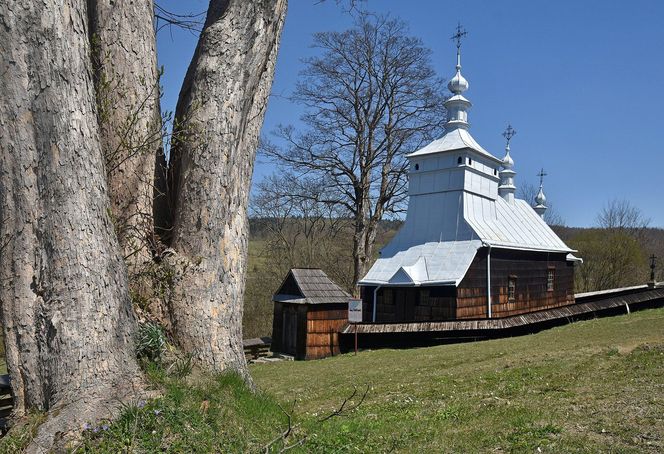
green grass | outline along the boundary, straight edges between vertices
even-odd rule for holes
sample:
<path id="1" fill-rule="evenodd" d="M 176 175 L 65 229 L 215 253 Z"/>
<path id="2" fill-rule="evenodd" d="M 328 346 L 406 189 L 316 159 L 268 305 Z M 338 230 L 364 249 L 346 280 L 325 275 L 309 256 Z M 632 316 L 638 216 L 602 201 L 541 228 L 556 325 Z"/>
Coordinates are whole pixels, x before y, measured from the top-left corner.
<path id="1" fill-rule="evenodd" d="M 539 448 L 546 452 L 662 452 L 664 448 L 664 310 L 659 309 L 618 317 L 582 322 L 522 337 L 409 350 L 381 350 L 308 362 L 283 363 L 252 366 L 251 371 L 257 383 L 281 402 L 298 398 L 298 410 L 305 418 L 328 412 L 357 385 L 370 384 L 370 393 L 361 407 L 349 417 L 334 419 L 317 429 L 315 438 L 307 441 L 306 450 L 325 452 L 381 451 L 446 452 L 534 452 Z"/>
<path id="2" fill-rule="evenodd" d="M 153 381 L 164 389 L 164 395 L 143 405 L 129 405 L 120 419 L 101 432 L 86 431 L 79 452 L 258 452 L 287 427 L 287 419 L 281 408 L 292 414 L 294 429 L 285 442 L 303 442 L 291 452 L 539 452 L 664 452 L 664 308 L 623 316 L 582 322 L 523 337 L 416 349 L 368 351 L 309 362 L 283 362 L 250 366 L 250 370 L 261 392 L 252 395 L 236 376 L 205 377 L 197 381 L 169 378 L 155 368 L 151 374 Z M 370 389 L 363 403 L 353 412 L 320 423 L 320 419 L 337 408 L 356 386 L 360 390 L 347 406 L 356 404 L 366 384 Z M 273 444 L 272 452 L 279 452 L 284 443 Z"/>

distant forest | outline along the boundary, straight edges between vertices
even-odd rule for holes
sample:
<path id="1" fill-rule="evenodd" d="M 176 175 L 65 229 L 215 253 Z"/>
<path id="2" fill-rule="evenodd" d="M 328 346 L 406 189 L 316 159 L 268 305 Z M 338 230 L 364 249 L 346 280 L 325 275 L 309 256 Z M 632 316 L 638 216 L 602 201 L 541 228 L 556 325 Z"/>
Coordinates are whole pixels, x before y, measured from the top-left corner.
<path id="1" fill-rule="evenodd" d="M 272 309 L 271 297 L 291 267 L 310 267 L 321 268 L 337 283 L 352 293 L 352 230 L 349 220 L 318 218 L 288 218 L 284 219 L 250 218 L 249 260 L 244 315 L 244 338 L 271 335 Z M 660 228 L 614 226 L 588 228 L 552 226 L 553 230 L 572 248 L 578 250 L 577 255 L 585 261 L 576 269 L 576 291 L 581 292 L 644 284 L 650 279 L 649 256 L 653 254 L 663 260 L 664 256 L 664 229 Z M 393 237 L 403 222 L 399 220 L 385 220 L 380 222 L 374 255 Z M 664 281 L 664 269 L 659 261 L 657 269 L 657 280 Z"/>

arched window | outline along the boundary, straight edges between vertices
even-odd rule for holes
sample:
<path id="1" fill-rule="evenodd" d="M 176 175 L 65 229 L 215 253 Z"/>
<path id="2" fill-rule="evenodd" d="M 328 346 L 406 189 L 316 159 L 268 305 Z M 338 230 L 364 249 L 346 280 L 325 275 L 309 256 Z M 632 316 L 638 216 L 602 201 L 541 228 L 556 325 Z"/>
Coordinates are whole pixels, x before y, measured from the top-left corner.
<path id="1" fill-rule="evenodd" d="M 415 164 L 415 169 L 416 171 L 419 170 L 419 164 Z"/>
<path id="2" fill-rule="evenodd" d="M 469 156 L 468 161 L 468 165 L 472 165 L 472 160 Z"/>
<path id="3" fill-rule="evenodd" d="M 463 157 L 459 156 L 457 162 L 458 164 L 462 164 L 462 158 Z"/>

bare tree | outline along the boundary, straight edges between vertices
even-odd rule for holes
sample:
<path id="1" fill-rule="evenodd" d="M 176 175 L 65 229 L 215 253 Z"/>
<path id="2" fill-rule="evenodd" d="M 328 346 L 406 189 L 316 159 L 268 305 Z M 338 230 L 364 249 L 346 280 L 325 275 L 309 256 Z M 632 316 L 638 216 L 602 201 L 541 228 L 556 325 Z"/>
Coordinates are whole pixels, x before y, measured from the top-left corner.
<path id="1" fill-rule="evenodd" d="M 263 180 L 258 186 L 258 190 L 250 206 L 250 213 L 253 218 L 263 220 L 265 225 L 264 246 L 262 254 L 269 265 L 269 272 L 274 273 L 277 279 L 282 279 L 288 269 L 295 267 L 316 267 L 324 269 L 331 278 L 350 289 L 354 284 L 352 280 L 352 266 L 348 266 L 352 261 L 345 241 L 351 237 L 351 222 L 343 208 L 337 204 L 318 202 L 330 197 L 324 194 L 325 186 L 318 181 L 306 178 L 297 178 L 289 174 L 278 176 L 274 175 Z"/>
<path id="2" fill-rule="evenodd" d="M 649 220 L 644 217 L 640 210 L 627 201 L 621 200 L 612 200 L 603 207 L 597 216 L 597 223 L 599 228 L 585 230 L 571 239 L 569 243 L 579 251 L 584 260 L 576 275 L 577 290 L 584 291 L 590 291 L 621 287 L 643 283 L 647 278 L 647 262 L 644 248 Z"/>
<path id="3" fill-rule="evenodd" d="M 306 60 L 306 65 L 292 99 L 307 108 L 302 120 L 306 127 L 306 131 L 298 132 L 292 127 L 282 126 L 275 132 L 279 144 L 265 142 L 262 151 L 279 165 L 289 169 L 297 175 L 315 179 L 326 185 L 325 198 L 321 202 L 339 204 L 349 213 L 353 224 L 354 284 L 363 276 L 372 257 L 378 223 L 384 216 L 401 211 L 407 194 L 405 153 L 414 151 L 426 142 L 441 134 L 444 120 L 442 86 L 430 64 L 430 51 L 424 48 L 420 40 L 410 36 L 404 22 L 362 13 L 353 28 L 344 32 L 316 33 L 313 45 L 321 51 L 320 55 Z"/>
<path id="4" fill-rule="evenodd" d="M 647 228 L 650 223 L 650 219 L 646 218 L 639 209 L 626 200 L 613 199 L 605 204 L 596 218 L 597 225 L 602 228 L 626 232 L 634 236 L 639 236 Z"/>
<path id="5" fill-rule="evenodd" d="M 644 283 L 647 276 L 646 256 L 638 241 L 625 232 L 600 229 L 587 229 L 569 240 L 570 245 L 579 251 L 584 260 L 575 273 L 576 291 L 592 291 L 623 287 Z"/>
<path id="6" fill-rule="evenodd" d="M 7 358 L 17 416 L 31 409 L 50 411 L 53 416 L 41 427 L 30 450 L 44 452 L 52 445 L 56 433 L 65 433 L 85 420 L 114 407 L 140 384 L 140 376 L 134 354 L 133 335 L 135 324 L 128 294 L 126 269 L 109 214 L 109 202 L 103 151 L 97 117 L 85 2 L 33 2 L 9 1 L 0 12 L 0 54 L 0 128 L 0 237 L 10 241 L 2 250 L 0 260 L 0 302 Z"/>
<path id="7" fill-rule="evenodd" d="M 532 206 L 536 205 L 535 199 L 539 191 L 539 187 L 527 182 L 525 182 L 519 185 L 518 190 L 519 198 L 520 198 L 526 201 Z M 546 223 L 551 226 L 565 226 L 565 221 L 555 208 L 553 203 L 549 200 L 546 201 L 547 208 L 543 218 Z"/>

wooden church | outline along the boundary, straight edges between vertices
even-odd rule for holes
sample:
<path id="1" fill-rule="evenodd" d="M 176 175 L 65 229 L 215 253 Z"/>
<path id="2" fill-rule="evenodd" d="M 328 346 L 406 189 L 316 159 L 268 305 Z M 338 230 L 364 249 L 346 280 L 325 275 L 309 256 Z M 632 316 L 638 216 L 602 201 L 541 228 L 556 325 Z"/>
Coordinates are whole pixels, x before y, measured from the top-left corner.
<path id="1" fill-rule="evenodd" d="M 414 322 L 498 318 L 574 304 L 574 263 L 580 260 L 543 220 L 546 202 L 541 183 L 535 206 L 516 198 L 514 162 L 510 154 L 510 141 L 515 132 L 510 125 L 504 135 L 507 141 L 505 157 L 499 159 L 481 146 L 469 133 L 468 112 L 472 103 L 463 95 L 470 83 L 461 75 L 460 39 L 465 33 L 458 28 L 456 73 L 447 86 L 453 95 L 445 102 L 447 117 L 444 136 L 409 155 L 409 204 L 406 219 L 403 226 L 359 283 L 363 304 L 363 322 Z"/>

